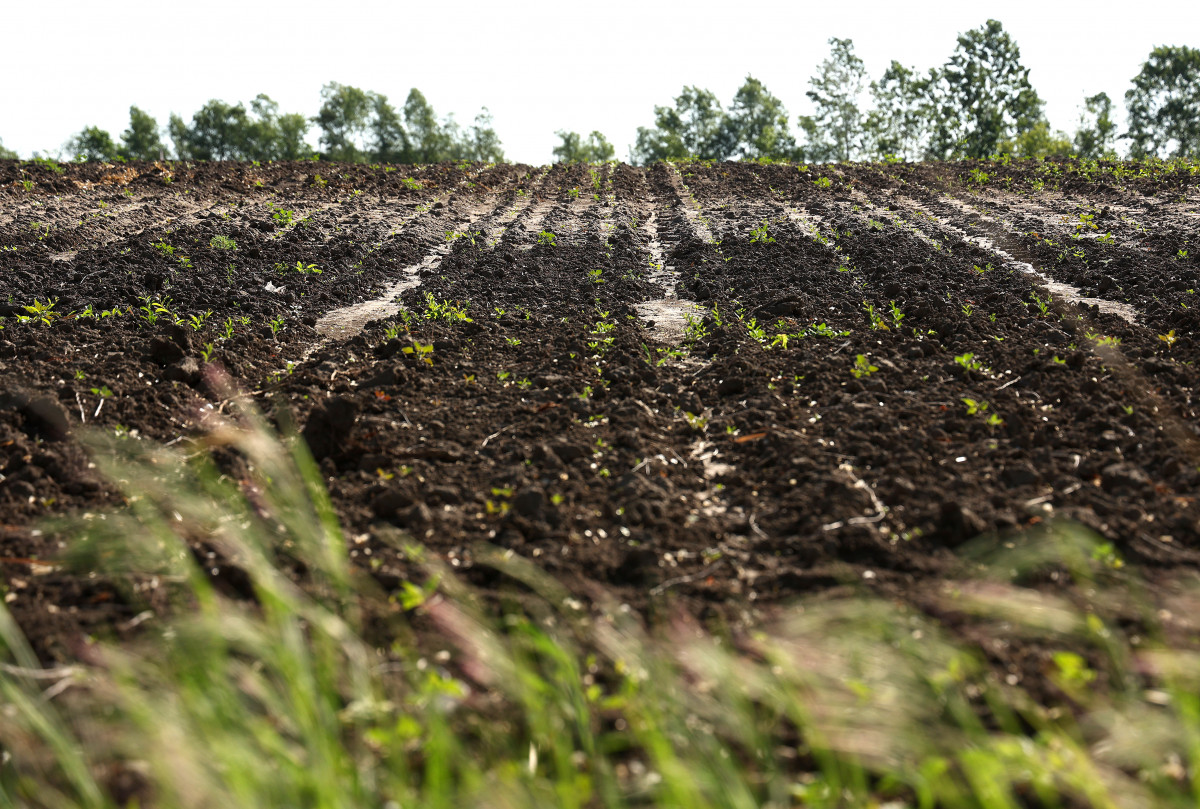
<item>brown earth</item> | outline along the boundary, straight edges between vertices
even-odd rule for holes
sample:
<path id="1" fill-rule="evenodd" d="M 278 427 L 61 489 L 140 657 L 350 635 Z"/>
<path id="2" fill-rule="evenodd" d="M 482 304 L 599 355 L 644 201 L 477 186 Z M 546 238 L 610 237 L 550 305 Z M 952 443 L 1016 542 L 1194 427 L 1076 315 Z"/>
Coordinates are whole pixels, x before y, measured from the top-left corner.
<path id="1" fill-rule="evenodd" d="M 1180 168 L 1115 174 L 1075 163 L 797 166 L 742 164 L 370 167 L 321 164 L 64 166 L 61 174 L 41 165 L 0 161 L 0 575 L 6 602 L 45 660 L 71 659 L 87 636 L 130 633 L 153 595 L 51 563 L 66 540 L 37 529 L 44 517 L 113 507 L 120 501 L 73 436 L 82 423 L 166 443 L 196 432 L 205 413 L 225 406 L 206 371 L 220 366 L 269 412 L 285 404 L 304 428 L 360 563 L 388 590 L 414 573 L 378 529 L 399 526 L 485 589 L 495 574 L 472 567 L 473 548 L 486 541 L 532 559 L 584 599 L 605 592 L 649 616 L 669 601 L 702 616 L 744 625 L 794 597 L 853 584 L 920 605 L 961 570 L 960 545 L 981 535 L 1012 544 L 1054 518 L 1086 525 L 1151 578 L 1200 564 L 1196 360 L 1200 358 L 1200 177 Z M 385 317 L 388 288 L 407 279 L 398 291 L 406 311 Z M 1014 647 L 1003 664 L 1019 670 L 1042 665 Z M 213 573 L 236 590 L 237 574 L 217 562 Z M 45 323 L 25 307 L 55 299 Z M 339 311 L 378 298 L 375 309 Z"/>

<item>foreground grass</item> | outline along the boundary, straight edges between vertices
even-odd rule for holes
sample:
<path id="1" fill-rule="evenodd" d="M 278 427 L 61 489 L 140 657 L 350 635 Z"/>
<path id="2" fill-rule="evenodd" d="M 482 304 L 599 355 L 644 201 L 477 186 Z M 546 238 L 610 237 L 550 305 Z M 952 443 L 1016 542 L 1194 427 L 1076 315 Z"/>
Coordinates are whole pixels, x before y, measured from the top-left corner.
<path id="1" fill-rule="evenodd" d="M 944 620 L 1053 651 L 1042 699 L 1007 681 L 930 615 L 881 600 L 853 597 L 797 605 L 777 624 L 748 639 L 715 638 L 684 619 L 651 636 L 618 609 L 587 611 L 521 559 L 481 550 L 480 557 L 535 595 L 497 618 L 447 572 L 426 559 L 427 583 L 405 587 L 403 605 L 432 623 L 449 656 L 428 655 L 401 611 L 349 564 L 343 537 L 318 473 L 300 441 L 277 436 L 255 411 L 246 410 L 191 447 L 167 449 L 132 440 L 92 436 L 95 459 L 126 491 L 127 509 L 71 524 L 74 563 L 134 582 L 157 576 L 175 595 L 173 615 L 133 646 L 99 648 L 90 664 L 55 673 L 43 671 L 8 614 L 0 612 L 0 806 L 57 807 L 527 807 L 531 806 L 840 807 L 1196 806 L 1200 735 L 1199 658 L 1155 638 L 1154 616 L 1105 548 L 1072 529 L 1060 529 L 981 565 L 982 577 L 948 586 L 937 610 Z M 233 600 L 219 595 L 193 550 L 200 544 L 244 571 L 253 599 Z M 1051 580 L 1074 585 L 1056 594 L 1020 583 Z M 382 621 L 395 641 L 387 650 L 370 645 Z M 1184 590 L 1177 611 L 1200 603 Z M 224 474 L 210 458 L 213 451 L 226 459 Z"/>

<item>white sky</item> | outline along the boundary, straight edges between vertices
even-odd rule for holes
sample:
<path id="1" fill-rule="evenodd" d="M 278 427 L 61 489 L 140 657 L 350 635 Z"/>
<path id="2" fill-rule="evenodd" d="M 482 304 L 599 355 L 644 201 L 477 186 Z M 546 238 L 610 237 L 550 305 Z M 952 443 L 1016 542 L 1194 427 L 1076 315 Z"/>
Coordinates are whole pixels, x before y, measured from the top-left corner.
<path id="1" fill-rule="evenodd" d="M 1191 0 L 1138 3 L 1008 0 L 1001 2 L 738 2 L 635 0 L 589 3 L 543 0 L 521 3 L 475 0 L 420 2 L 210 0 L 204 3 L 134 0 L 91 2 L 1 0 L 0 13 L 0 141 L 26 158 L 35 150 L 54 152 L 84 125 L 101 126 L 117 138 L 128 125 L 128 105 L 137 104 L 164 124 L 172 110 L 187 118 L 209 98 L 246 102 L 264 91 L 286 111 L 316 114 L 321 86 L 331 80 L 386 94 L 399 107 L 411 86 L 422 90 L 440 116 L 452 112 L 467 125 L 482 105 L 490 108 L 508 160 L 548 163 L 557 129 L 602 130 L 625 159 L 639 125 L 652 125 L 654 104 L 668 104 L 685 83 L 712 89 L 726 105 L 747 73 L 761 79 L 795 117 L 807 110 L 808 79 L 827 54 L 829 37 L 852 38 L 873 79 L 894 59 L 922 70 L 946 62 L 957 34 L 996 17 L 1017 42 L 1053 127 L 1073 131 L 1083 96 L 1108 91 L 1124 120 L 1123 95 L 1153 46 L 1162 44 L 1200 46 L 1200 2 Z"/>

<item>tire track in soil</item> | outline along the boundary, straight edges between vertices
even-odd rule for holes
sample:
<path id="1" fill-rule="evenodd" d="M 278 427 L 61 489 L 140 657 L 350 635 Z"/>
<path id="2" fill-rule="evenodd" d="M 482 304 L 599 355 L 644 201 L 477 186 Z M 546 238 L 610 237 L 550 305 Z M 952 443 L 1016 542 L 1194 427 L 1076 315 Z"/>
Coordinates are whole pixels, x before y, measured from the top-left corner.
<path id="1" fill-rule="evenodd" d="M 436 245 L 418 262 L 402 269 L 397 279 L 377 298 L 332 310 L 319 318 L 315 328 L 322 339 L 307 352 L 306 358 L 329 342 L 346 340 L 360 333 L 367 323 L 395 315 L 403 308 L 399 300 L 400 295 L 420 285 L 422 273 L 434 272 L 453 248 L 454 240 L 446 239 Z M 501 203 L 495 202 L 491 204 L 473 207 L 465 218 L 460 219 L 454 228 L 456 232 L 469 232 L 478 220 L 498 217 Z"/>
<path id="2" fill-rule="evenodd" d="M 964 228 L 973 226 L 965 222 L 963 228 L 955 224 L 953 219 L 931 210 L 931 206 L 902 195 L 896 195 L 891 198 L 897 204 L 911 210 L 919 211 L 936 220 L 939 225 L 965 242 L 975 245 L 997 256 L 1003 266 L 1014 268 L 1037 279 L 1037 284 L 1049 292 L 1073 304 L 1083 306 L 1094 306 L 1100 311 L 1118 316 L 1130 323 L 1137 323 L 1140 314 L 1133 306 L 1121 302 L 1087 296 L 1076 286 L 1058 278 L 1055 273 L 1044 268 L 1039 269 L 1031 262 L 1019 259 L 996 243 L 995 234 L 1001 232 L 1012 235 L 1006 225 L 996 218 L 981 211 L 954 196 L 948 195 L 942 198 L 943 204 L 964 218 L 989 225 L 991 234 L 973 234 Z"/>
<path id="3" fill-rule="evenodd" d="M 647 240 L 651 270 L 649 280 L 665 289 L 663 297 L 655 300 L 641 302 L 635 307 L 640 317 L 648 322 L 647 331 L 652 339 L 672 345 L 678 344 L 686 332 L 689 318 L 702 315 L 705 310 L 698 302 L 680 295 L 681 272 L 674 266 L 666 264 L 665 256 L 674 253 L 679 246 L 680 240 L 664 242 L 661 237 L 658 213 L 663 209 L 679 211 L 696 238 L 709 245 L 715 246 L 715 240 L 693 195 L 683 182 L 678 169 L 674 164 L 666 164 L 668 188 L 675 198 L 673 202 L 663 201 L 653 195 L 648 186 L 650 213 L 641 229 Z"/>

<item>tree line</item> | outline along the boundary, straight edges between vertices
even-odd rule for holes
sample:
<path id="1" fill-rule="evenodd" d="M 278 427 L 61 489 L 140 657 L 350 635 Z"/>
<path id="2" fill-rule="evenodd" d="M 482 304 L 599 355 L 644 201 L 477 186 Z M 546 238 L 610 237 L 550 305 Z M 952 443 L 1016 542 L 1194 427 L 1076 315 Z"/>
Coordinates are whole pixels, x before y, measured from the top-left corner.
<path id="1" fill-rule="evenodd" d="M 1085 98 L 1073 133 L 1051 129 L 1017 45 L 999 22 L 993 20 L 960 35 L 946 63 L 923 72 L 893 60 L 877 79 L 869 80 L 851 39 L 829 39 L 830 51 L 810 80 L 807 95 L 814 112 L 792 121 L 782 101 L 750 75 L 725 107 L 711 91 L 687 85 L 670 105 L 654 107 L 654 125 L 638 128 L 630 159 L 634 164 L 691 157 L 717 160 L 764 159 L 819 163 L 868 159 L 941 160 L 987 157 L 1001 152 L 1026 157 L 1077 155 L 1086 158 L 1116 157 L 1118 144 L 1126 144 L 1129 157 L 1200 157 L 1200 50 L 1182 46 L 1156 46 L 1125 94 L 1128 129 L 1119 134 L 1112 99 L 1103 91 Z M 65 152 L 74 159 L 99 161 L 164 159 L 269 161 L 316 157 L 347 162 L 433 163 L 451 160 L 502 162 L 505 154 L 486 107 L 465 127 L 451 115 L 440 119 L 424 95 L 414 87 L 399 108 L 379 93 L 330 81 L 321 90 L 321 107 L 314 117 L 282 112 L 269 96 L 259 94 L 248 106 L 211 99 L 187 120 L 173 113 L 164 127 L 137 106 L 130 107 L 130 126 L 117 138 L 97 127 L 85 127 L 66 143 Z M 615 149 L 601 132 L 580 133 L 559 130 L 555 161 L 598 162 L 614 159 Z M 314 124 L 320 132 L 316 156 L 306 138 Z M 0 141 L 0 158 L 16 158 Z"/>
<path id="2" fill-rule="evenodd" d="M 1086 98 L 1074 134 L 1052 130 L 1044 114 L 1044 103 L 1029 81 L 1029 69 L 1022 65 L 1018 46 L 998 21 L 990 20 L 980 27 L 957 36 L 957 45 L 945 64 L 922 73 L 893 60 L 878 79 L 870 81 L 850 39 L 829 39 L 830 51 L 810 81 L 807 95 L 815 111 L 796 120 L 800 138 L 793 135 L 785 105 L 755 78 L 748 77 L 725 109 L 710 90 L 686 86 L 671 106 L 656 107 L 654 126 L 639 128 L 632 156 L 639 163 L 692 156 L 707 159 L 769 159 L 819 163 L 868 159 L 942 160 L 986 157 L 1003 152 L 1019 157 L 1076 156 L 1092 159 L 1117 156 L 1118 141 L 1127 141 L 1129 157 L 1200 157 L 1200 50 L 1184 47 L 1155 47 L 1125 95 L 1129 128 L 1119 135 L 1111 98 L 1102 91 Z"/>

